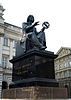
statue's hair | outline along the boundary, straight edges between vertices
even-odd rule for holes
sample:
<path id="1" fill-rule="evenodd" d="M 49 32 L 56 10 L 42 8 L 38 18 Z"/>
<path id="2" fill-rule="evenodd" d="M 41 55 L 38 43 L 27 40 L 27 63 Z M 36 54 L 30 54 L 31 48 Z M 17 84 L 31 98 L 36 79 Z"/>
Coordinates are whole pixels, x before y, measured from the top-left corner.
<path id="1" fill-rule="evenodd" d="M 33 15 L 29 15 L 27 18 L 27 22 L 29 22 L 31 17 L 31 19 L 33 20 L 31 20 L 33 24 L 34 20 L 34 16 Z"/>

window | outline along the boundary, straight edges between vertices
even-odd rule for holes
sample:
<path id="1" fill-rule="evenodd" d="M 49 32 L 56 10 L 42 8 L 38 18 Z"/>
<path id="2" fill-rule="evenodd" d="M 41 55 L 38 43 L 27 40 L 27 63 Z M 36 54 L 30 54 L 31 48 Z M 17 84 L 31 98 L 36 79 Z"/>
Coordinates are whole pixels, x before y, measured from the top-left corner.
<path id="1" fill-rule="evenodd" d="M 62 78 L 61 74 L 62 76 L 62 72 L 60 72 L 59 75 L 60 78 Z"/>
<path id="2" fill-rule="evenodd" d="M 59 70 L 59 66 L 56 62 L 55 67 L 55 71 Z"/>
<path id="3" fill-rule="evenodd" d="M 71 60 L 69 63 L 69 64 L 71 68 Z"/>
<path id="4" fill-rule="evenodd" d="M 69 62 L 65 62 L 65 67 L 69 67 Z"/>
<path id="5" fill-rule="evenodd" d="M 56 73 L 55 76 L 57 80 L 59 77 L 59 73 Z"/>
<path id="6" fill-rule="evenodd" d="M 13 44 L 13 48 L 16 48 L 16 43 L 17 43 L 14 39 Z"/>
<path id="7" fill-rule="evenodd" d="M 66 71 L 64 71 L 64 77 L 68 77 L 68 72 Z"/>
<path id="8" fill-rule="evenodd" d="M 59 64 L 59 69 L 62 69 L 62 64 Z"/>
<path id="9" fill-rule="evenodd" d="M 71 78 L 71 70 L 69 70 L 69 75 Z"/>
<path id="10" fill-rule="evenodd" d="M 6 68 L 8 64 L 8 57 L 7 56 L 3 56 L 2 59 L 2 64 L 3 68 Z"/>
<path id="11" fill-rule="evenodd" d="M 8 46 L 8 38 L 4 38 L 3 44 L 4 46 Z"/>

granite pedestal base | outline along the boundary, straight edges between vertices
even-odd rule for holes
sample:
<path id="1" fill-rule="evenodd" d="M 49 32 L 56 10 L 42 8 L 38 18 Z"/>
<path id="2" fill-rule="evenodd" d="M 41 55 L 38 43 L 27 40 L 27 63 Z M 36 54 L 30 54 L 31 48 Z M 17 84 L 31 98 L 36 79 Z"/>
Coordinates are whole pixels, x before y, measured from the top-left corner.
<path id="1" fill-rule="evenodd" d="M 5 99 L 17 99 L 30 100 L 41 100 L 54 99 L 66 99 L 67 97 L 67 89 L 66 88 L 52 87 L 45 87 L 35 86 L 37 87 L 33 86 L 35 87 L 29 87 L 17 88 L 7 89 L 3 91 L 3 93 L 2 98 Z"/>
<path id="2" fill-rule="evenodd" d="M 8 99 L 15 99 L 32 100 L 37 100 L 58 99 L 56 98 L 61 99 L 66 99 L 67 97 L 67 89 L 65 88 L 60 88 L 57 81 L 55 79 L 54 64 L 54 60 L 57 56 L 56 54 L 55 56 L 53 52 L 33 49 L 34 50 L 31 50 L 19 56 L 14 57 L 10 62 L 13 63 L 13 70 L 12 79 L 13 83 L 11 85 L 10 83 L 9 89 L 3 90 L 3 98 Z"/>

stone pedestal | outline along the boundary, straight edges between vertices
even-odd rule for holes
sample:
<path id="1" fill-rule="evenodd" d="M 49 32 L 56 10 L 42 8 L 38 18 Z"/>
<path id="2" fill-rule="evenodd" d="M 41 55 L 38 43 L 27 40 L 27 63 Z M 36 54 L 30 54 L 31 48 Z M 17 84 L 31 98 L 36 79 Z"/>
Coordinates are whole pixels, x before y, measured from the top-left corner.
<path id="1" fill-rule="evenodd" d="M 54 58 L 55 58 L 58 56 L 53 54 L 55 53 L 52 52 L 34 49 L 33 49 L 29 51 L 28 51 L 25 53 L 19 56 L 14 57 L 10 62 L 13 63 L 13 70 L 12 79 L 13 83 L 11 85 L 10 83 L 9 89 L 3 91 L 3 98 L 13 99 L 17 99 L 32 100 L 41 100 L 50 99 L 54 99 L 58 98 L 59 99 L 64 98 L 62 99 L 67 98 L 67 89 L 65 88 L 60 88 L 58 83 L 55 79 L 54 64 Z"/>
<path id="2" fill-rule="evenodd" d="M 4 90 L 3 93 L 3 98 L 6 99 L 17 99 L 30 100 L 41 100 L 54 99 L 66 99 L 67 97 L 67 89 L 65 88 L 51 87 L 42 87 L 38 86 L 36 87 L 29 87 L 17 88 L 13 88 L 8 90 Z"/>
<path id="3" fill-rule="evenodd" d="M 27 87 L 25 86 L 44 86 L 53 87 L 57 87 L 58 85 L 58 83 L 55 79 L 54 64 L 54 58 L 55 58 L 58 56 L 53 54 L 55 53 L 47 51 L 43 50 L 41 50 L 33 49 L 29 51 L 21 55 L 22 56 L 15 57 L 11 60 L 10 61 L 12 64 L 13 62 L 13 71 L 12 78 L 13 84 L 10 85 L 10 88 Z"/>

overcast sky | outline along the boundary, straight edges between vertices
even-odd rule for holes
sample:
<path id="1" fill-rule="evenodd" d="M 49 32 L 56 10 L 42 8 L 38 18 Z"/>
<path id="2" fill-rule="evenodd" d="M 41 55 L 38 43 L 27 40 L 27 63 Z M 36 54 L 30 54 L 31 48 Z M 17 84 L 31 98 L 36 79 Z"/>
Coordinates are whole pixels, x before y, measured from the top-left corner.
<path id="1" fill-rule="evenodd" d="M 56 53 L 61 46 L 67 47 L 71 47 L 71 0 L 0 0 L 0 2 L 3 6 L 5 8 L 4 15 L 5 22 L 7 22 L 21 27 L 22 26 L 22 22 L 26 22 L 27 16 L 30 14 L 34 15 L 35 19 L 35 21 L 40 21 L 40 26 L 38 30 L 39 31 L 41 27 L 41 25 L 44 21 L 48 21 L 50 24 L 50 28 L 46 30 L 46 36 L 47 46 L 47 50 L 52 51 Z"/>

